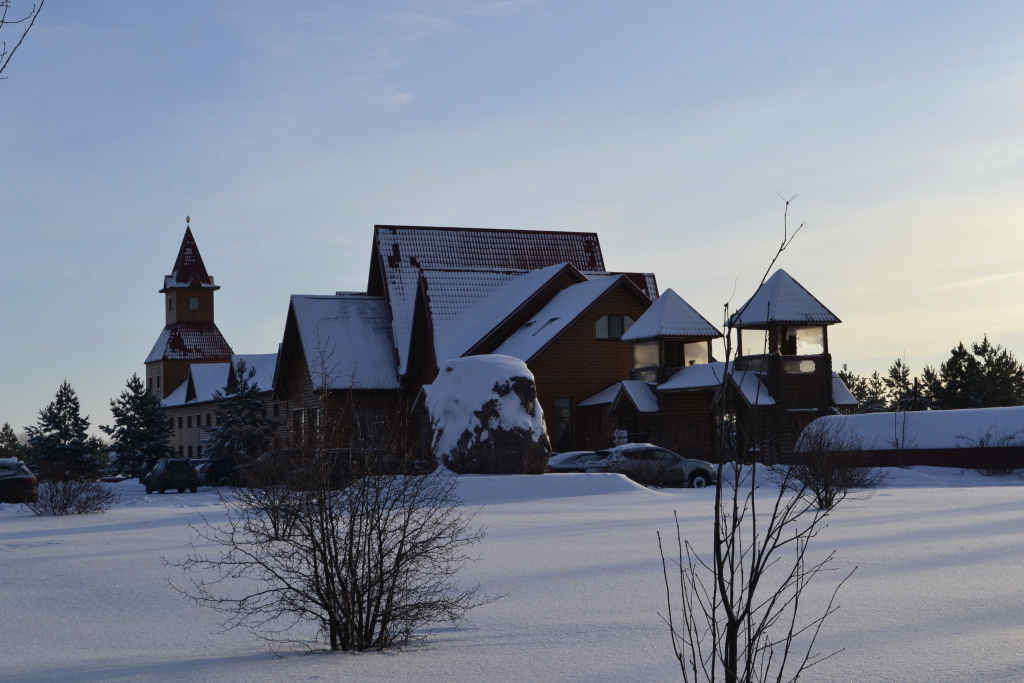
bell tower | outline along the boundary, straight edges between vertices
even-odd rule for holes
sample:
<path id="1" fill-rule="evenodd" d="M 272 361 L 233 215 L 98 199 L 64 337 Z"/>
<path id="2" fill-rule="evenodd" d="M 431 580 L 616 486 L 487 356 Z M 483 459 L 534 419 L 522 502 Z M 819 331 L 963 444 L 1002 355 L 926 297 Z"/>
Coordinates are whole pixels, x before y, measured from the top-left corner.
<path id="1" fill-rule="evenodd" d="M 214 293 L 219 288 L 207 271 L 190 227 L 190 217 L 186 217 L 185 233 L 170 275 L 165 276 L 161 292 L 164 296 L 165 326 L 145 363 L 148 390 L 157 394 L 161 399 L 165 398 L 187 379 L 190 365 L 194 363 L 229 362 L 233 352 L 214 323 Z"/>

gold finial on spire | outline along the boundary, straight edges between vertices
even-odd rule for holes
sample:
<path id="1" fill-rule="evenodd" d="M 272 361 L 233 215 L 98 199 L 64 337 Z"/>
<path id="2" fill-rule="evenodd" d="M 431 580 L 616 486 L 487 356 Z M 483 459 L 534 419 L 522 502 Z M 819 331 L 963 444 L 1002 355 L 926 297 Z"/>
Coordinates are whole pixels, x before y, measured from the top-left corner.
<path id="1" fill-rule="evenodd" d="M 186 221 L 187 227 L 190 222 L 190 216 L 187 215 L 186 217 Z"/>

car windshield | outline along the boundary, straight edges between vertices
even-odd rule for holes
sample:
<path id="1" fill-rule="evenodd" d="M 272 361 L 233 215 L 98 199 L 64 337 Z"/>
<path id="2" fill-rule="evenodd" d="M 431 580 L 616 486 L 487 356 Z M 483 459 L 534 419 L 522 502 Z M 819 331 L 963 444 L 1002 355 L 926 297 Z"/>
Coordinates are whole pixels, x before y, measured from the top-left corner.
<path id="1" fill-rule="evenodd" d="M 167 463 L 167 469 L 180 470 L 186 470 L 192 467 L 188 461 L 171 461 Z"/>

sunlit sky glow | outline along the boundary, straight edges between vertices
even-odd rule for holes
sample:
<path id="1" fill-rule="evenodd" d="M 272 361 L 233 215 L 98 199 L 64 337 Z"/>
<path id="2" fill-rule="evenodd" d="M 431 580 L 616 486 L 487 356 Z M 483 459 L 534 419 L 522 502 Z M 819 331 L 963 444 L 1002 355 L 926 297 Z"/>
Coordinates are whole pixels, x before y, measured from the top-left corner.
<path id="1" fill-rule="evenodd" d="M 728 299 L 738 306 L 753 293 L 782 234 L 782 195 L 793 195 L 792 224 L 808 223 L 778 263 L 845 321 L 829 334 L 835 362 L 865 374 L 903 355 L 914 370 L 939 363 L 956 343 L 989 338 L 1024 356 L 1024 191 L 1024 5 L 1017 3 L 823 3 L 563 2 L 486 0 L 353 3 L 176 2 L 172 3 L 48 0 L 42 15 L 0 82 L 0 286 L 0 422 L 29 425 L 65 378 L 75 387 L 95 424 L 110 422 L 107 402 L 142 365 L 163 324 L 161 281 L 173 263 L 188 213 L 207 267 L 218 282 L 217 323 L 237 353 L 273 352 L 281 338 L 289 294 L 365 289 L 374 223 L 596 231 L 611 269 L 650 271 L 716 324 Z"/>

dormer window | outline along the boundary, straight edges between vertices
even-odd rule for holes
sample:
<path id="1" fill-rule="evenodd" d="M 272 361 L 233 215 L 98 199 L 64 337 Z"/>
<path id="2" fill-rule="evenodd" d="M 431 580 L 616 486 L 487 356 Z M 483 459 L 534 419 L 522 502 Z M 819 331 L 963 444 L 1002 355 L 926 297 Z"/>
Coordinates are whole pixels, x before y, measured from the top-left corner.
<path id="1" fill-rule="evenodd" d="M 189 309 L 192 311 L 200 311 L 200 299 L 197 295 L 189 298 Z"/>
<path id="2" fill-rule="evenodd" d="M 635 321 L 628 315 L 605 315 L 598 319 L 595 325 L 595 335 L 596 339 L 607 340 L 619 340 L 623 335 L 632 326 Z"/>

